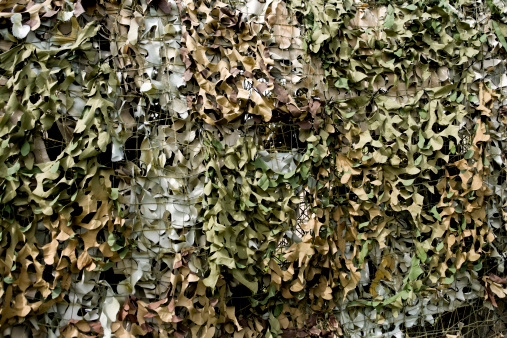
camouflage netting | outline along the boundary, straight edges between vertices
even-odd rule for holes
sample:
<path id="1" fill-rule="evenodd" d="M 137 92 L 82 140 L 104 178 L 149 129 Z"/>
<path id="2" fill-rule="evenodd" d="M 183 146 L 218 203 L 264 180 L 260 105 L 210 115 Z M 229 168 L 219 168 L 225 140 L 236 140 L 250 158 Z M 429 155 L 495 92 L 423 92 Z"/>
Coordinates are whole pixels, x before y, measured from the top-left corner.
<path id="1" fill-rule="evenodd" d="M 86 0 L 1 1 L 0 6 L 0 267 L 0 336 L 29 337 L 337 337 L 402 337 L 455 335 L 490 336 L 506 327 L 497 321 L 506 318 L 507 272 L 504 265 L 507 242 L 506 145 L 507 129 L 507 2 L 500 0 L 405 1 L 313 0 L 240 0 L 225 3 L 201 0 L 127 0 L 123 2 Z"/>

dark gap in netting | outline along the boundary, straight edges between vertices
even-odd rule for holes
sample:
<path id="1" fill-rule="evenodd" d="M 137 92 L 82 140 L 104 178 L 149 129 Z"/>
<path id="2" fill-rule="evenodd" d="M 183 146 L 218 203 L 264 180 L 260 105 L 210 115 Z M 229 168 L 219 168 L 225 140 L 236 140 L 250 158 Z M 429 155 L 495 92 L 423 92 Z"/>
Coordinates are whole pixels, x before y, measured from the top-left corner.
<path id="1" fill-rule="evenodd" d="M 53 273 L 53 266 L 49 265 L 45 265 L 44 267 L 43 274 L 43 278 L 46 282 L 51 283 L 53 283 L 55 277 Z"/>
<path id="2" fill-rule="evenodd" d="M 125 143 L 125 149 L 124 147 L 125 156 L 126 160 L 136 164 L 139 164 L 139 160 L 141 157 L 141 151 L 139 146 L 142 141 L 141 136 L 135 135 L 128 138 Z"/>
<path id="3" fill-rule="evenodd" d="M 114 168 L 114 162 L 111 161 L 112 157 L 112 142 L 110 142 L 107 146 L 105 150 L 106 151 L 101 151 L 98 147 L 94 148 L 98 151 L 98 155 L 96 157 L 99 164 L 104 166 L 108 168 Z"/>
<path id="4" fill-rule="evenodd" d="M 504 169 L 499 172 L 499 174 L 496 179 L 496 180 L 497 181 L 492 183 L 495 184 L 499 186 L 504 186 L 502 185 L 506 182 L 507 176 L 507 171 Z"/>
<path id="5" fill-rule="evenodd" d="M 249 312 L 249 309 L 251 305 L 250 297 L 255 296 L 249 288 L 242 284 L 238 284 L 237 286 L 230 286 L 230 290 L 234 296 L 228 298 L 227 303 L 228 306 L 235 306 L 236 312 L 238 314 L 247 316 Z M 261 291 L 258 293 L 262 293 L 262 289 Z"/>
<path id="6" fill-rule="evenodd" d="M 57 159 L 65 148 L 68 143 L 63 136 L 57 123 L 56 122 L 52 124 L 50 129 L 45 133 L 48 136 L 43 137 L 45 149 L 48 155 L 50 160 L 53 161 Z"/>
<path id="7" fill-rule="evenodd" d="M 86 223 L 86 224 L 88 223 L 95 217 L 96 213 L 97 212 L 92 212 L 88 214 L 83 218 L 81 219 L 80 223 Z"/>
<path id="8" fill-rule="evenodd" d="M 120 282 L 124 280 L 127 276 L 122 273 L 118 274 L 114 273 L 114 269 L 109 269 L 106 271 L 101 272 L 100 279 L 106 281 L 112 288 L 115 293 L 118 294 L 119 292 L 117 288 Z"/>
<path id="9" fill-rule="evenodd" d="M 71 217 L 79 217 L 77 216 L 83 215 L 82 214 L 84 210 L 77 202 L 73 202 L 71 206 L 72 210 L 72 212 L 70 214 Z"/>

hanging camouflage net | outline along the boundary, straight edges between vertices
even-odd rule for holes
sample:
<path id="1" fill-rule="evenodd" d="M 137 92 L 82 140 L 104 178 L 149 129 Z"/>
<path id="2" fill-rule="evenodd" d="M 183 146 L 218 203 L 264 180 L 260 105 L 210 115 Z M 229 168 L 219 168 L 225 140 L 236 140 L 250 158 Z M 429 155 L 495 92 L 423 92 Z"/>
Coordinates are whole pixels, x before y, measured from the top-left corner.
<path id="1" fill-rule="evenodd" d="M 411 337 L 500 336 L 505 331 L 507 283 L 504 261 L 507 250 L 506 143 L 507 131 L 507 4 L 502 0 L 405 1 L 313 0 L 239 0 L 226 3 L 200 0 L 57 1 L 0 3 L 0 274 L 0 336 L 32 337 Z"/>

